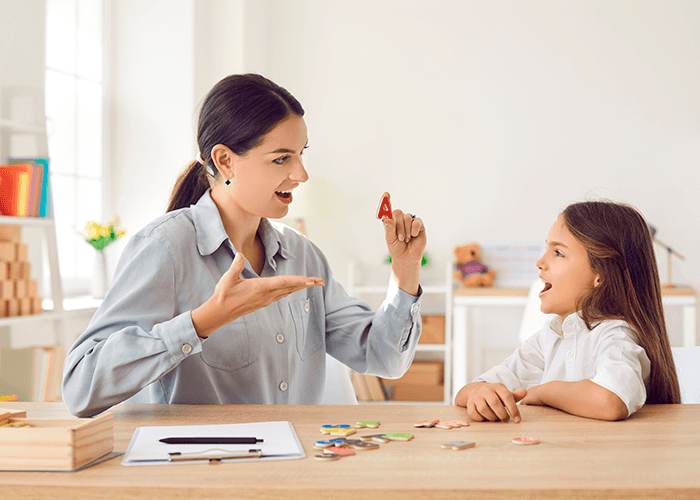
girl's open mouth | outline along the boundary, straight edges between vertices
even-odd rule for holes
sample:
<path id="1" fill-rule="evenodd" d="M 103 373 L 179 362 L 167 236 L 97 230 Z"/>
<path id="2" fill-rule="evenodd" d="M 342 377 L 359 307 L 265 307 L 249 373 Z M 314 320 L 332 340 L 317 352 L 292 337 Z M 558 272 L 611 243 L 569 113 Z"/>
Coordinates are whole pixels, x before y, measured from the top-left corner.
<path id="1" fill-rule="evenodd" d="M 550 283 L 549 283 L 543 280 L 542 280 L 544 284 L 544 288 L 542 290 L 539 294 L 540 295 L 544 294 L 546 292 L 553 287 L 552 286 Z"/>

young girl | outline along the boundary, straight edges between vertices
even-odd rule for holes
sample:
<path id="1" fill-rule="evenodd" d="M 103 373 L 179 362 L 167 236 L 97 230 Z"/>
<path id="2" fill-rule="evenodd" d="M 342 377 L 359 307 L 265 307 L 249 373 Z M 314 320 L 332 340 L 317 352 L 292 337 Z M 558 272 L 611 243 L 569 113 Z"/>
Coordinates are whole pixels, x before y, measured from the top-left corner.
<path id="1" fill-rule="evenodd" d="M 260 75 L 231 75 L 215 85 L 203 102 L 198 125 L 199 154 L 176 183 L 167 212 L 132 237 L 122 255 L 113 284 L 88 327 L 71 348 L 64 365 L 63 396 L 68 409 L 77 416 L 92 416 L 136 395 L 130 402 L 209 404 L 319 404 L 324 390 L 326 352 L 358 372 L 390 377 L 400 377 L 411 364 L 420 333 L 420 265 L 427 238 L 421 220 L 399 210 L 383 217 L 385 241 L 392 259 L 391 283 L 385 301 L 375 314 L 366 302 L 349 297 L 336 281 L 322 252 L 300 233 L 268 219 L 285 217 L 297 186 L 309 179 L 301 158 L 308 141 L 303 108 L 289 92 Z"/>
<path id="2" fill-rule="evenodd" d="M 504 361 L 462 388 L 455 398 L 455 404 L 467 407 L 470 418 L 477 421 L 522 420 L 516 403 L 549 406 L 580 416 L 606 420 L 617 420 L 627 418 L 646 403 L 680 403 L 680 391 L 665 325 L 658 274 L 650 233 L 644 218 L 634 209 L 625 205 L 602 201 L 574 203 L 564 210 L 549 231 L 544 255 L 536 263 L 544 284 L 540 296 L 542 312 L 557 315 Z"/>

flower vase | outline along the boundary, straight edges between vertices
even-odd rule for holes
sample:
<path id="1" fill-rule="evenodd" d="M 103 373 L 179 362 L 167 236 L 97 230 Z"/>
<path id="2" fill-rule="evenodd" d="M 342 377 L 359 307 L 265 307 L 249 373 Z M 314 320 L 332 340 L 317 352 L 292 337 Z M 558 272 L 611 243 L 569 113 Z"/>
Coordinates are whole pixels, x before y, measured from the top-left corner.
<path id="1" fill-rule="evenodd" d="M 95 298 L 104 298 L 108 287 L 106 258 L 103 251 L 96 250 L 91 286 L 91 295 Z"/>

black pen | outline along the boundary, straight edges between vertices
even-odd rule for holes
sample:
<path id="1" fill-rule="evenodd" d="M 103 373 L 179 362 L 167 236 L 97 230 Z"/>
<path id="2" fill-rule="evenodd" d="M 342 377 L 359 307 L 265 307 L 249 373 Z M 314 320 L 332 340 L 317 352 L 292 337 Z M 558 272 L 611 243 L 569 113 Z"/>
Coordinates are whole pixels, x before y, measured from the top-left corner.
<path id="1" fill-rule="evenodd" d="M 263 439 L 252 437 L 171 437 L 169 438 L 163 438 L 158 441 L 167 444 L 177 444 L 208 445 L 212 444 L 217 445 L 222 444 L 256 444 L 263 441 Z"/>

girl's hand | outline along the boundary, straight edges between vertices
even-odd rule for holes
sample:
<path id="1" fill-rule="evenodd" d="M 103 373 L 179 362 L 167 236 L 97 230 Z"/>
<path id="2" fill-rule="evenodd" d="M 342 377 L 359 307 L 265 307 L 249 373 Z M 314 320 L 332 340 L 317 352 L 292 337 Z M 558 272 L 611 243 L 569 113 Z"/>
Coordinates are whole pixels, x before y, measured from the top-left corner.
<path id="1" fill-rule="evenodd" d="M 514 422 L 518 423 L 522 420 L 516 403 L 525 397 L 528 391 L 522 388 L 512 392 L 504 385 L 499 383 L 490 383 L 480 382 L 478 383 L 469 384 L 463 388 L 468 394 L 468 398 L 465 405 L 467 409 L 469 417 L 475 421 L 501 421 L 506 422 L 512 417 Z M 458 405 L 460 398 L 459 393 L 457 397 Z"/>
<path id="2" fill-rule="evenodd" d="M 525 397 L 521 400 L 521 404 L 529 405 L 548 406 L 542 401 L 542 397 L 546 389 L 546 384 L 542 384 L 540 385 L 534 386 L 527 389 L 527 393 Z"/>
<path id="3" fill-rule="evenodd" d="M 278 276 L 265 278 L 243 279 L 240 276 L 245 266 L 245 257 L 239 252 L 235 257 L 230 267 L 217 284 L 212 297 L 199 307 L 191 311 L 191 317 L 195 330 L 200 337 L 207 337 L 216 330 L 240 317 L 262 308 L 297 291 L 314 286 L 324 286 L 324 280 L 320 278 L 310 278 L 302 276 Z"/>
<path id="4" fill-rule="evenodd" d="M 418 291 L 420 268 L 427 241 L 424 224 L 421 219 L 397 209 L 392 212 L 393 219 L 383 215 L 382 220 L 384 225 L 386 242 L 392 261 L 392 274 L 401 289 L 412 295 L 416 295 Z M 384 193 L 383 197 L 390 197 L 389 193 Z"/>

